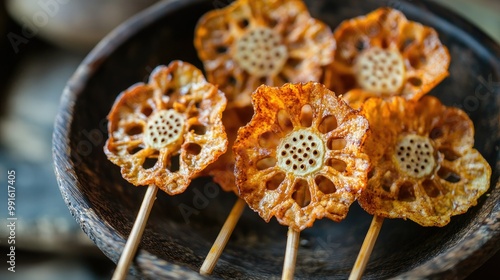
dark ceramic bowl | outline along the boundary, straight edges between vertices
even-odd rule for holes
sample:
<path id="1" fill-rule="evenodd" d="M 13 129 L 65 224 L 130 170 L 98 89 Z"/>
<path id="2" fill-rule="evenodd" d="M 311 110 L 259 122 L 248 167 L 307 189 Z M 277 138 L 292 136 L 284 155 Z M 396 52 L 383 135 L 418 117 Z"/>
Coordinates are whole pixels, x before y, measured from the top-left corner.
<path id="1" fill-rule="evenodd" d="M 146 188 L 130 186 L 120 175 L 119 168 L 107 160 L 103 152 L 103 145 L 107 136 L 106 117 L 116 96 L 123 90 L 139 81 L 145 81 L 154 67 L 178 59 L 188 61 L 202 68 L 193 45 L 193 32 L 196 22 L 204 12 L 229 2 L 191 0 L 162 2 L 128 21 L 105 38 L 85 59 L 68 83 L 64 92 L 54 134 L 54 159 L 61 193 L 72 214 L 87 234 L 108 257 L 116 262 L 135 219 Z M 454 217 L 444 228 L 422 227 L 410 221 L 386 220 L 365 273 L 365 279 L 419 278 L 459 279 L 465 277 L 482 264 L 500 248 L 499 124 L 500 116 L 500 48 L 492 40 L 466 21 L 445 9 L 426 1 L 371 1 L 315 0 L 306 1 L 312 15 L 335 27 L 344 19 L 364 14 L 382 6 L 391 6 L 400 9 L 411 19 L 433 27 L 439 32 L 442 42 L 448 46 L 452 57 L 449 77 L 431 92 L 447 105 L 462 107 L 474 121 L 476 132 L 476 146 L 493 168 L 490 190 L 466 214 Z M 138 254 L 132 265 L 132 273 L 147 278 L 203 278 L 196 273 L 236 199 L 234 194 L 221 191 L 209 178 L 196 179 L 184 194 L 171 197 L 163 193 L 159 193 L 147 225 Z M 317 221 L 313 227 L 302 232 L 295 278 L 346 279 L 352 267 L 372 218 L 354 203 L 345 221 L 338 223 L 327 220 Z M 273 220 L 268 224 L 252 211 L 247 208 L 238 224 L 213 274 L 213 278 L 267 279 L 280 277 L 285 249 L 287 228 Z"/>

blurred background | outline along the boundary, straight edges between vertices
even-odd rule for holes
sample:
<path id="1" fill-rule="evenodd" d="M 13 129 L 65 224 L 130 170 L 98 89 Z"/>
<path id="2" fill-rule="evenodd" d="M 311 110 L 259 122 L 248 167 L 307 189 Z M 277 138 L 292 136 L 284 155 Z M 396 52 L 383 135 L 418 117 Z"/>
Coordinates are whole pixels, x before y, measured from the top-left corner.
<path id="1" fill-rule="evenodd" d="M 6 206 L 7 196 L 4 186 L 0 194 L 1 207 L 0 246 L 1 260 L 0 279 L 52 279 L 110 279 L 114 266 L 85 235 L 71 216 L 61 197 L 53 171 L 51 149 L 52 128 L 59 104 L 59 99 L 66 83 L 84 57 L 98 41 L 120 23 L 141 10 L 153 4 L 158 0 L 133 1 L 129 0 L 93 0 L 81 1 L 59 0 L 9 0 L 0 2 L 0 176 L 3 185 L 6 181 L 7 170 L 16 170 L 16 213 L 18 218 L 16 232 L 16 258 L 18 266 L 15 273 L 8 272 L 6 261 L 8 228 L 4 226 L 7 216 Z M 470 20 L 500 43 L 500 0 L 434 0 Z M 489 271 L 498 271 L 492 266 L 500 264 L 500 252 L 467 279 L 486 279 Z"/>

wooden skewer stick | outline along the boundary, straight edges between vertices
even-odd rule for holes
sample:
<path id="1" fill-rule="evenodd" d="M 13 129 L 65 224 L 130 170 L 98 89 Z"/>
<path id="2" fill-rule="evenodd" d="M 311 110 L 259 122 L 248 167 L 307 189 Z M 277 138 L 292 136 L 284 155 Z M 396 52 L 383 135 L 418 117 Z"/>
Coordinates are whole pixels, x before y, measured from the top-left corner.
<path id="1" fill-rule="evenodd" d="M 282 276 L 282 280 L 292 280 L 294 276 L 295 269 L 298 250 L 299 243 L 300 239 L 300 231 L 297 231 L 289 227 L 287 235 L 287 241 L 284 262 Z M 306 197 L 306 190 L 304 187 L 297 190 L 295 199 L 297 204 L 302 205 Z"/>
<path id="2" fill-rule="evenodd" d="M 156 198 L 156 194 L 158 189 L 155 185 L 150 185 L 146 192 L 138 214 L 130 234 L 125 245 L 125 246 L 113 275 L 112 280 L 121 280 L 125 279 L 128 274 L 128 270 L 137 250 L 139 244 L 149 216 L 151 210 L 153 205 Z"/>
<path id="3" fill-rule="evenodd" d="M 218 235 L 208 254 L 203 263 L 200 269 L 200 274 L 205 275 L 210 275 L 215 267 L 216 264 L 230 237 L 242 213 L 245 208 L 246 204 L 244 200 L 240 198 L 238 198 Z"/>
<path id="4" fill-rule="evenodd" d="M 296 231 L 289 226 L 287 237 L 287 242 L 285 256 L 282 276 L 282 280 L 292 280 L 294 276 L 296 260 L 297 256 L 298 248 L 300 237 L 300 232 Z"/>
<path id="5" fill-rule="evenodd" d="M 364 240 L 360 251 L 358 255 L 354 266 L 349 277 L 349 280 L 357 280 L 361 279 L 363 273 L 369 260 L 371 254 L 382 226 L 384 219 L 385 218 L 375 215 L 372 220 L 370 227 Z"/>

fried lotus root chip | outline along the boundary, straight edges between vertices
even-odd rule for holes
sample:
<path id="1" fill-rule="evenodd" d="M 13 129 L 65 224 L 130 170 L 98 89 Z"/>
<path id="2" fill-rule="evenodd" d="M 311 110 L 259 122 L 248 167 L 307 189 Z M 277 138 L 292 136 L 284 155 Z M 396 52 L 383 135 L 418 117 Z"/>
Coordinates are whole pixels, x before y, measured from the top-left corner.
<path id="1" fill-rule="evenodd" d="M 476 205 L 478 199 L 489 187 L 491 168 L 478 151 L 473 148 L 474 140 L 474 132 L 473 123 L 464 112 L 456 108 L 444 107 L 436 97 L 426 96 L 419 101 L 407 101 L 399 96 L 385 100 L 374 98 L 367 100 L 361 108 L 370 124 L 371 133 L 366 141 L 364 150 L 370 157 L 373 169 L 369 173 L 368 185 L 357 201 L 368 213 L 388 218 L 397 218 L 410 219 L 423 226 L 443 226 L 449 223 L 451 216 L 464 213 L 472 206 Z"/>
<path id="2" fill-rule="evenodd" d="M 238 131 L 238 136 L 233 148 L 236 161 L 236 179 L 241 198 L 267 222 L 274 215 L 280 223 L 299 231 L 312 226 L 315 219 L 326 217 L 338 222 L 346 217 L 349 207 L 365 186 L 369 167 L 368 157 L 360 151 L 368 130 L 368 122 L 358 111 L 354 110 L 323 85 L 313 82 L 302 84 L 286 84 L 281 87 L 260 86 L 252 96 L 255 113 L 251 121 Z"/>
<path id="3" fill-rule="evenodd" d="M 203 62 L 208 80 L 217 85 L 225 92 L 229 102 L 229 106 L 237 106 L 242 107 L 251 105 L 251 93 L 262 84 L 273 86 L 280 86 L 287 82 L 299 82 L 318 81 L 323 73 L 323 67 L 332 61 L 335 48 L 335 42 L 330 28 L 325 24 L 311 17 L 304 3 L 300 0 L 239 0 L 224 8 L 208 12 L 199 20 L 195 32 L 194 44 L 200 58 Z"/>
<path id="4" fill-rule="evenodd" d="M 233 154 L 232 147 L 237 136 L 238 129 L 249 122 L 253 114 L 253 110 L 252 106 L 248 106 L 241 108 L 227 108 L 223 113 L 222 120 L 228 139 L 228 151 L 222 155 L 213 163 L 208 166 L 201 174 L 204 175 L 212 176 L 214 182 L 220 185 L 224 191 L 232 191 L 236 193 L 238 192 L 236 186 L 234 171 L 235 163 L 234 152 Z"/>
<path id="5" fill-rule="evenodd" d="M 222 113 L 226 105 L 226 99 L 223 93 L 215 86 L 207 82 L 200 70 L 187 62 L 175 61 L 167 66 L 158 66 L 151 75 L 147 84 L 140 83 L 129 88 L 118 96 L 108 116 L 108 125 L 109 137 L 105 146 L 105 152 L 109 160 L 121 167 L 122 176 L 133 185 L 148 185 L 153 184 L 170 195 L 182 193 L 197 174 L 226 151 L 228 140 L 221 119 Z"/>
<path id="6" fill-rule="evenodd" d="M 437 33 L 433 28 L 408 20 L 400 11 L 389 8 L 380 8 L 366 15 L 347 20 L 341 23 L 333 33 L 338 45 L 334 60 L 326 69 L 324 82 L 327 86 L 338 94 L 343 94 L 345 100 L 353 107 L 358 109 L 368 97 L 380 97 L 401 96 L 408 100 L 416 100 L 428 92 L 448 75 L 450 56 L 447 49 L 440 41 Z"/>

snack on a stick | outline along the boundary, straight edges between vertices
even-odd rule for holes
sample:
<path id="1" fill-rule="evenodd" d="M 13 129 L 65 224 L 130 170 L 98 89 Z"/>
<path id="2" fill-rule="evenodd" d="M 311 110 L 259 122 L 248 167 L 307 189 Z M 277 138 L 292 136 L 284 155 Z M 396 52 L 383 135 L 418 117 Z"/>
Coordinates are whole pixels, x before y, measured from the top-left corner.
<path id="1" fill-rule="evenodd" d="M 281 87 L 260 86 L 252 96 L 255 113 L 249 124 L 239 130 L 237 139 L 233 147 L 236 160 L 236 180 L 240 195 L 255 212 L 268 222 L 274 215 L 281 224 L 287 225 L 296 232 L 312 226 L 315 219 L 326 217 L 338 222 L 345 218 L 350 206 L 365 186 L 369 167 L 368 157 L 360 151 L 368 129 L 368 122 L 358 111 L 354 110 L 324 86 L 315 82 L 308 83 L 286 84 Z"/>
<path id="2" fill-rule="evenodd" d="M 159 66 L 153 71 L 147 84 L 138 83 L 119 95 L 108 117 L 109 138 L 105 146 L 105 152 L 109 160 L 121 167 L 122 176 L 133 185 L 154 185 L 171 195 L 182 193 L 188 186 L 192 178 L 226 151 L 228 141 L 221 118 L 226 105 L 226 99 L 223 93 L 215 86 L 206 81 L 201 71 L 189 63 L 175 60 L 167 66 Z"/>
<path id="3" fill-rule="evenodd" d="M 228 98 L 228 106 L 236 106 L 240 107 L 251 105 L 251 93 L 262 84 L 273 86 L 280 86 L 287 82 L 299 82 L 318 81 L 323 73 L 322 67 L 330 63 L 333 59 L 335 44 L 331 29 L 324 23 L 311 17 L 305 5 L 302 0 L 237 0 L 226 7 L 208 12 L 199 20 L 195 32 L 194 44 L 200 58 L 203 62 L 208 81 L 218 85 Z"/>
<path id="4" fill-rule="evenodd" d="M 447 76 L 450 56 L 446 47 L 440 42 L 437 32 L 432 28 L 413 21 L 409 21 L 400 11 L 389 8 L 380 8 L 368 14 L 344 21 L 334 30 L 334 36 L 337 43 L 337 48 L 334 61 L 325 70 L 325 85 L 338 94 L 343 95 L 344 99 L 354 108 L 359 108 L 368 97 L 380 97 L 401 96 L 408 100 L 416 100 L 428 92 Z"/>
<path id="5" fill-rule="evenodd" d="M 410 219 L 423 226 L 446 226 L 452 216 L 464 213 L 472 206 L 476 205 L 478 199 L 489 187 L 491 168 L 478 151 L 473 148 L 474 140 L 474 126 L 466 113 L 457 108 L 445 107 L 436 97 L 426 96 L 417 102 L 405 100 L 399 96 L 385 100 L 374 98 L 367 100 L 361 108 L 370 124 L 371 134 L 366 141 L 364 150 L 370 157 L 373 169 L 369 173 L 368 184 L 357 201 L 368 213 L 382 217 Z"/>

